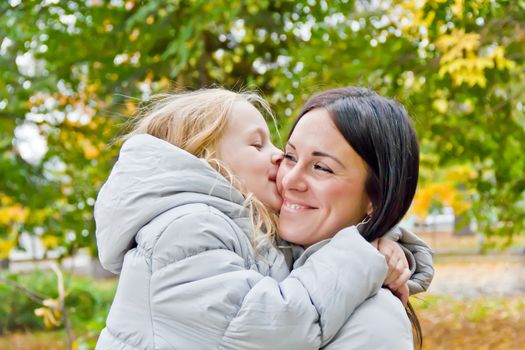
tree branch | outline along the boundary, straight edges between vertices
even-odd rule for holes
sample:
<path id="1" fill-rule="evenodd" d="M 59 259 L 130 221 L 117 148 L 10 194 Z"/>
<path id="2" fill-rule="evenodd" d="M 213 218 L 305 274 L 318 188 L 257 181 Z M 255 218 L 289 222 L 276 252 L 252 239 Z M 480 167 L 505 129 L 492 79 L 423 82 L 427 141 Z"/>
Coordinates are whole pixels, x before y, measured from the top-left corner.
<path id="1" fill-rule="evenodd" d="M 2 276 L 0 276 L 0 283 L 2 283 L 15 289 L 20 291 L 28 297 L 28 298 L 37 303 L 42 304 L 43 301 L 50 298 L 50 297 L 45 295 L 41 293 L 30 289 L 26 287 L 20 283 L 19 282 L 10 280 Z"/>

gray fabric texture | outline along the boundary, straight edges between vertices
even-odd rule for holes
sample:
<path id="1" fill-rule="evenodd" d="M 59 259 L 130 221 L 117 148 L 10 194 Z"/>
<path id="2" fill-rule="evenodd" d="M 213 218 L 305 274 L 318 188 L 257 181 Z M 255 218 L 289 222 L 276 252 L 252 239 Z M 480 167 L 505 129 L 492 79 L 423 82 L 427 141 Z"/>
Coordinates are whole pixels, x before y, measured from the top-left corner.
<path id="1" fill-rule="evenodd" d="M 381 350 L 414 350 L 414 345 L 411 324 L 400 300 L 393 295 L 388 289 L 381 289 L 378 293 L 367 300 L 358 307 L 331 342 L 322 348 L 325 350 L 362 350 L 366 349 Z"/>
<path id="2" fill-rule="evenodd" d="M 203 160 L 196 158 L 168 143 L 148 135 L 140 135 L 132 138 L 123 145 L 118 161 L 100 192 L 95 207 L 99 256 L 103 266 L 112 271 L 120 273 L 119 285 L 106 324 L 97 344 L 97 349 L 317 349 L 329 343 L 356 308 L 379 290 L 386 273 L 385 259 L 351 227 L 340 232 L 291 272 L 284 255 L 269 243 L 254 251 L 251 238 L 251 229 L 246 211 L 243 207 L 243 197 Z"/>
<path id="3" fill-rule="evenodd" d="M 405 253 L 412 273 L 412 275 L 408 283 L 410 295 L 420 293 L 426 291 L 430 285 L 434 275 L 433 258 L 433 251 L 428 245 L 415 234 L 398 225 L 388 232 L 385 237 L 398 242 Z"/>
<path id="4" fill-rule="evenodd" d="M 251 228 L 241 195 L 203 160 L 195 157 L 166 142 L 148 135 L 133 136 L 123 145 L 119 158 L 108 179 L 99 193 L 95 207 L 97 241 L 101 263 L 106 269 L 120 274 L 119 285 L 104 329 L 99 338 L 96 349 L 318 349 L 331 344 L 342 336 L 340 330 L 344 324 L 351 333 L 353 319 L 355 327 L 365 326 L 372 315 L 351 317 L 353 310 L 361 310 L 370 304 L 388 306 L 390 302 L 380 303 L 374 298 L 385 277 L 387 268 L 383 257 L 351 227 L 336 234 L 331 240 L 323 241 L 303 251 L 297 247 L 288 248 L 290 259 L 270 243 L 262 244 L 256 252 L 253 248 Z M 384 336 L 398 339 L 398 327 Z M 363 334 L 356 342 L 367 343 L 368 334 Z M 290 263 L 294 261 L 294 269 L 290 272 Z"/>
<path id="5" fill-rule="evenodd" d="M 408 281 L 408 285 L 411 295 L 423 292 L 427 290 L 434 276 L 433 257 L 433 252 L 429 246 L 415 234 L 401 227 L 400 228 L 402 235 L 398 242 L 405 251 L 408 257 L 411 254 L 413 258 L 413 273 L 410 280 Z"/>

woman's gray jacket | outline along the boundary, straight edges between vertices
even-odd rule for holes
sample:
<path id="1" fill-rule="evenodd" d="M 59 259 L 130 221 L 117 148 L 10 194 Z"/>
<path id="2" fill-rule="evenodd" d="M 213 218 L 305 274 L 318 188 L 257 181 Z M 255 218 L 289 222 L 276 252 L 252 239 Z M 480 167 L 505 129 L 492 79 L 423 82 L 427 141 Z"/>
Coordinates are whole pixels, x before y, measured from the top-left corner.
<path id="1" fill-rule="evenodd" d="M 303 252 L 299 247 L 287 246 L 288 255 L 261 240 L 257 250 L 253 249 L 251 225 L 240 193 L 204 161 L 166 142 L 148 135 L 137 135 L 125 142 L 117 162 L 98 196 L 95 207 L 97 241 L 101 263 L 107 269 L 120 275 L 118 288 L 104 329 L 97 343 L 97 349 L 318 349 L 333 341 L 335 350 L 338 339 L 346 339 L 344 334 L 351 334 L 354 342 L 367 341 L 368 333 L 356 331 L 363 323 L 352 326 L 350 314 L 363 309 L 374 300 L 381 297 L 397 307 L 395 320 L 387 318 L 388 322 L 410 325 L 398 300 L 385 290 L 377 294 L 385 277 L 387 269 L 384 257 L 362 238 L 354 227 L 344 229 L 333 238 L 316 244 Z M 380 321 L 367 311 L 364 321 L 375 327 Z"/>

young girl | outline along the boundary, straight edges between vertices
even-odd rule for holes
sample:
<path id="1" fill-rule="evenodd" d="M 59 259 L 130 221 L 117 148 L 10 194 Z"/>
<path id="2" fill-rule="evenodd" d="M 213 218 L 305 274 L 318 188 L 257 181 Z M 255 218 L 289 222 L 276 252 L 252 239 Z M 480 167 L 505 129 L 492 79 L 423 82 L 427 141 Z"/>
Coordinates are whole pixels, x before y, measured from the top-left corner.
<path id="1" fill-rule="evenodd" d="M 268 128 L 256 105 L 269 112 L 267 104 L 257 95 L 216 89 L 161 96 L 144 114 L 123 146 L 118 160 L 97 199 L 95 213 L 100 261 L 106 269 L 120 274 L 118 290 L 96 349 L 319 349 L 331 340 L 358 305 L 377 292 L 385 280 L 387 269 L 384 257 L 352 227 L 343 229 L 313 255 L 299 247 L 293 247 L 296 259 L 302 252 L 302 265 L 290 272 L 292 260 L 276 247 L 276 214 L 283 204 L 275 183 L 281 152 L 271 144 Z"/>

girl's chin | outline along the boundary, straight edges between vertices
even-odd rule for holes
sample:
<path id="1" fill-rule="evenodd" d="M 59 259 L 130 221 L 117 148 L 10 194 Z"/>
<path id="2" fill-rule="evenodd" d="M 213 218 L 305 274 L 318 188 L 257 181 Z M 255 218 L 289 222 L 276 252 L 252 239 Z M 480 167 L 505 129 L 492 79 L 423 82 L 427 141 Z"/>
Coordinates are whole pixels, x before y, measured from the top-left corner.
<path id="1" fill-rule="evenodd" d="M 275 199 L 273 204 L 269 206 L 274 210 L 274 211 L 278 213 L 280 211 L 282 204 L 282 199 L 279 197 Z"/>

